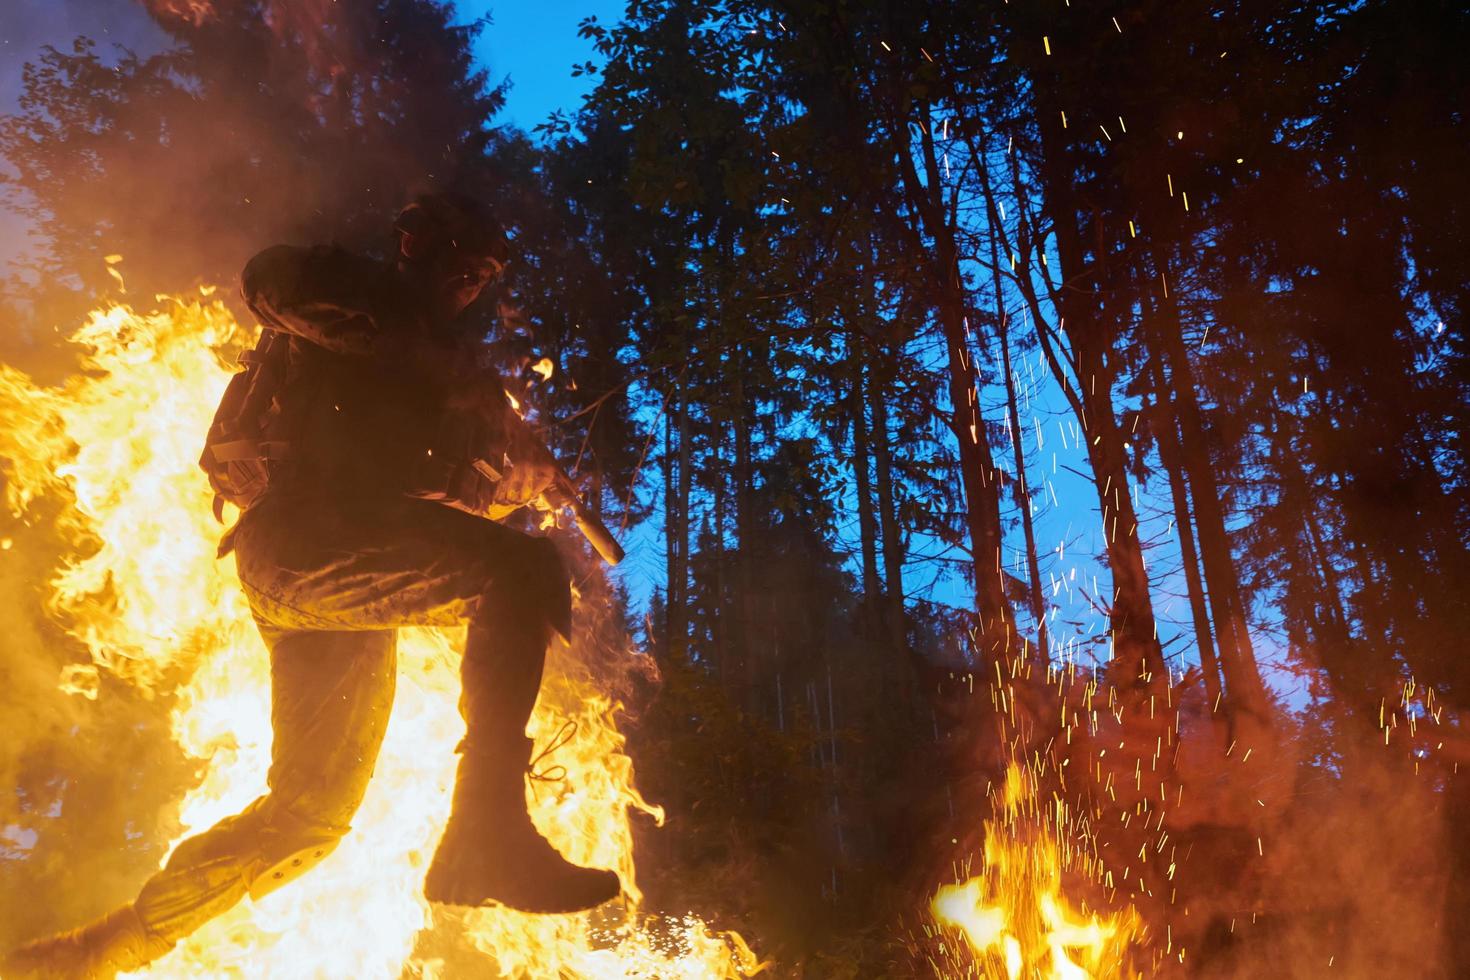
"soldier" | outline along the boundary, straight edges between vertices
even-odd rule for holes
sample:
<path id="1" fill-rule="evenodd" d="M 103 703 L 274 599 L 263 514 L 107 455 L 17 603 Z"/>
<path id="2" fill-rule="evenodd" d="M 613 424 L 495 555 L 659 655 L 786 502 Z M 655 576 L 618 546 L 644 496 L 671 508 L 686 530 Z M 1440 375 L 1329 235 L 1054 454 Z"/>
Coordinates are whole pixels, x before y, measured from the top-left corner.
<path id="1" fill-rule="evenodd" d="M 271 657 L 273 745 L 267 792 L 239 814 L 182 843 L 133 903 L 79 930 L 31 943 L 0 964 L 3 977 L 106 977 L 147 964 L 246 895 L 266 895 L 320 862 L 341 840 L 364 794 L 388 720 L 394 692 L 397 627 L 467 625 L 460 707 L 466 726 L 449 822 L 424 882 L 430 901 L 470 907 L 494 902 L 533 913 L 589 909 L 619 894 L 617 874 L 570 865 L 535 829 L 525 807 L 525 779 L 534 747 L 525 735 L 552 633 L 570 636 L 569 578 L 551 542 L 484 519 L 541 499 L 566 503 L 554 462 L 512 419 L 498 377 L 478 360 L 479 338 L 466 335 L 460 315 L 499 274 L 509 257 L 506 236 L 486 206 L 458 194 L 421 197 L 398 216 L 398 262 L 391 266 L 332 247 L 273 247 L 252 258 L 241 276 L 244 299 L 266 329 L 221 403 L 201 461 L 219 495 L 244 509 L 220 546 L 221 556 L 234 550 L 241 582 Z"/>

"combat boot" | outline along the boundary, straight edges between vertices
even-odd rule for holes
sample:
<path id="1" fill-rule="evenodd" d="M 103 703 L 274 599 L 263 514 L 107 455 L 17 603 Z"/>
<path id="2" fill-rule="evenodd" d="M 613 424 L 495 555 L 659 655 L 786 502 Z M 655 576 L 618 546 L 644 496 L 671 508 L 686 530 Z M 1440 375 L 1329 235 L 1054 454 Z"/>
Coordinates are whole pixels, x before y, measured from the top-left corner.
<path id="1" fill-rule="evenodd" d="M 130 904 L 78 929 L 37 940 L 13 951 L 0 960 L 0 976 L 8 980 L 112 980 L 118 973 L 138 970 L 168 952 L 174 945 L 150 934 Z"/>
<path id="2" fill-rule="evenodd" d="M 529 739 L 517 738 L 489 751 L 467 752 L 461 758 L 449 821 L 425 880 L 425 898 L 443 904 L 475 906 L 497 903 L 528 913 L 568 913 L 592 908 L 619 895 L 621 882 L 613 871 L 580 867 L 567 861 L 535 828 L 525 805 L 525 783 L 532 744 Z"/>

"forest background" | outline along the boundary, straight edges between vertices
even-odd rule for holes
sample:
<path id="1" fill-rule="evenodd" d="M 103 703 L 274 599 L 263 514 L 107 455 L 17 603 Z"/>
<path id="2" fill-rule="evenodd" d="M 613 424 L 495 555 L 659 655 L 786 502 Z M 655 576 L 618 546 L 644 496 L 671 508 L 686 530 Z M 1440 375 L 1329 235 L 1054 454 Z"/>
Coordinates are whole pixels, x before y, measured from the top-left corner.
<path id="1" fill-rule="evenodd" d="M 1461 719 L 1470 699 L 1466 337 L 1469 12 L 1456 2 L 912 3 L 846 0 L 638 0 L 582 27 L 584 99 L 525 129 L 504 122 L 506 94 L 476 11 L 427 0 L 154 2 L 139 54 L 99 38 L 33 51 L 0 136 L 7 197 L 35 238 L 5 277 L 0 359 L 45 380 L 75 366 L 64 335 L 124 277 L 131 297 L 235 283 L 245 258 L 267 243 L 330 240 L 381 254 L 389 215 L 414 191 L 455 186 L 491 199 L 510 224 L 518 253 L 506 288 L 478 311 L 516 389 L 632 552 L 620 612 L 661 675 L 628 717 L 643 790 L 670 810 L 668 829 L 644 828 L 640 870 L 655 907 L 698 908 L 795 975 L 875 976 L 917 971 L 923 901 L 978 842 L 989 790 L 1017 747 L 997 739 L 987 678 L 1001 663 L 1095 671 L 1126 699 L 1168 688 L 1185 720 L 1169 778 L 1211 788 L 1164 823 L 1187 862 L 1178 888 L 1146 869 L 1138 888 L 1185 891 L 1150 916 L 1191 948 L 1191 976 L 1257 976 L 1263 962 L 1368 977 L 1411 960 L 1426 977 L 1470 971 L 1464 920 L 1470 879 L 1470 792 L 1456 770 L 1470 755 Z M 120 901 L 160 857 L 141 815 L 163 814 L 196 774 L 164 747 L 169 704 L 119 689 L 86 705 L 56 689 L 59 669 L 82 656 L 44 620 L 41 531 L 15 521 L 0 572 L 11 645 L 0 666 L 7 737 L 0 777 L 22 791 L 0 805 L 0 858 L 7 900 L 0 946 Z M 59 867 L 85 858 L 97 870 L 95 891 L 63 894 Z M 1232 768 L 1242 738 L 1259 752 L 1248 779 Z M 1102 769 L 1073 787 L 1091 800 L 1110 784 Z M 1048 745 L 1039 693 L 1027 746 Z M 1119 741 L 1154 731 L 1119 720 Z"/>

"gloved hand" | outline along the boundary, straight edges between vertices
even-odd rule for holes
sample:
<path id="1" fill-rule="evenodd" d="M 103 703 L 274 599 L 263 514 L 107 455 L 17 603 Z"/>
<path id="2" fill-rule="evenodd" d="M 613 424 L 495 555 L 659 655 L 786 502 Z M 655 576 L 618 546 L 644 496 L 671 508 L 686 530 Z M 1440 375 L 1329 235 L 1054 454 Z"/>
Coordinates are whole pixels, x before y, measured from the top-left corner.
<path id="1" fill-rule="evenodd" d="M 512 457 L 511 464 L 496 487 L 493 502 L 493 506 L 514 509 L 535 503 L 556 486 L 559 474 L 555 466 L 538 460 Z"/>
<path id="2" fill-rule="evenodd" d="M 555 460 L 540 442 L 522 430 L 513 431 L 510 447 L 506 454 L 510 466 L 496 486 L 492 507 L 492 514 L 498 511 L 508 513 L 520 507 L 529 505 L 548 512 L 560 511 L 571 503 L 573 491 Z"/>

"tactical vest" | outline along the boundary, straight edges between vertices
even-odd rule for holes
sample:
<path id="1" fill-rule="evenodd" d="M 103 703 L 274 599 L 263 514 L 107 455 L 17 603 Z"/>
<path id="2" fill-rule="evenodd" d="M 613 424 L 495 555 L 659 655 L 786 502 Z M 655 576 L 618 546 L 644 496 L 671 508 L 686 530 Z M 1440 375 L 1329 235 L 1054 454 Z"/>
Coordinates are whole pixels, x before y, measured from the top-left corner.
<path id="1" fill-rule="evenodd" d="M 199 462 L 214 491 L 214 514 L 221 521 L 225 501 L 244 511 L 259 501 L 273 484 L 283 482 L 286 467 L 293 465 L 308 474 L 316 473 L 322 448 L 321 423 L 331 420 L 330 392 L 318 392 L 288 410 L 283 403 L 286 386 L 291 380 L 291 337 L 287 332 L 266 327 L 255 348 L 239 355 L 243 370 L 231 377 L 212 421 Z M 490 516 L 508 447 L 508 432 L 479 418 L 446 412 L 434 418 L 421 418 L 407 444 L 396 439 L 377 447 L 382 465 L 373 468 L 391 477 L 392 491 L 433 501 L 481 516 Z M 332 484 L 331 473 L 323 473 L 328 489 L 347 494 L 354 488 Z"/>
<path id="2" fill-rule="evenodd" d="M 213 506 L 216 519 L 222 520 L 225 501 L 244 511 L 258 501 L 268 488 L 274 470 L 291 455 L 290 441 L 264 438 L 270 417 L 279 411 L 277 395 L 285 379 L 290 338 L 283 332 L 264 328 L 254 349 L 243 352 L 238 359 L 243 369 L 231 378 L 214 415 L 199 462 L 215 494 Z"/>

